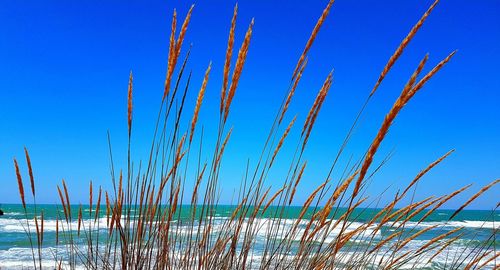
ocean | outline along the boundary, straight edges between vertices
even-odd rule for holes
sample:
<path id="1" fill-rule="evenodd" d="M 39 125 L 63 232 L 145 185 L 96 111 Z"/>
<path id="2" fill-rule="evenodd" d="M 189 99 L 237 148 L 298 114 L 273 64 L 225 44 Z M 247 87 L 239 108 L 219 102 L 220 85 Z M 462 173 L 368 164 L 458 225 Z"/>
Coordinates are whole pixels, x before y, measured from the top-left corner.
<path id="1" fill-rule="evenodd" d="M 464 210 L 451 221 L 447 221 L 452 214 L 453 210 L 437 210 L 422 223 L 417 222 L 422 215 L 417 215 L 404 226 L 403 230 L 413 231 L 439 225 L 432 229 L 412 240 L 400 252 L 417 249 L 436 236 L 463 226 L 461 238 L 447 247 L 445 251 L 434 258 L 430 264 L 420 267 L 421 263 L 429 259 L 422 255 L 414 261 L 407 262 L 408 268 L 425 269 L 449 269 L 454 267 L 461 268 L 459 264 L 449 264 L 453 261 L 460 261 L 460 258 L 467 256 L 475 256 L 478 250 L 487 250 L 494 254 L 499 253 L 500 243 L 498 231 L 500 227 L 500 211 Z M 32 253 L 25 229 L 28 220 L 32 231 L 34 231 L 34 223 L 33 216 L 26 218 L 22 205 L 5 204 L 0 207 L 4 211 L 4 215 L 0 217 L 0 269 L 29 269 L 33 268 L 32 259 Z M 42 254 L 44 261 L 43 266 L 47 269 L 55 269 L 54 255 L 64 255 L 67 250 L 64 246 L 64 242 L 56 246 L 56 215 L 63 216 L 63 211 L 60 206 L 52 205 L 37 205 L 37 211 L 44 210 L 44 236 Z M 350 247 L 345 253 L 352 252 L 344 258 L 355 256 L 356 244 L 360 247 L 375 244 L 394 232 L 394 228 L 383 228 L 375 234 L 375 239 L 371 241 L 363 241 L 363 236 L 349 243 Z M 266 224 L 272 221 L 271 216 L 264 216 L 257 220 L 259 230 L 257 232 L 252 260 L 259 261 L 259 247 L 263 248 L 266 240 Z M 354 230 L 379 212 L 379 209 L 356 209 L 346 231 Z M 215 235 L 219 226 L 232 215 L 235 206 L 218 206 L 213 214 L 215 222 L 212 230 Z M 290 206 L 285 211 L 283 226 L 290 226 L 298 218 L 301 208 Z M 180 217 L 176 217 L 176 222 L 180 222 L 180 227 L 182 232 L 182 222 L 190 217 L 189 206 L 182 206 Z M 90 222 L 94 222 L 94 217 L 89 215 L 89 206 L 83 206 L 83 228 Z M 103 234 L 107 232 L 104 211 L 100 211 L 104 214 L 98 220 Z M 301 223 L 299 230 L 304 228 L 314 209 L 309 209 Z M 333 230 L 325 240 L 325 244 L 335 241 L 338 230 Z M 486 265 L 485 269 L 496 269 L 500 263 L 498 259 Z M 72 206 L 73 216 L 77 217 L 78 205 Z M 338 218 L 346 209 L 340 209 L 332 219 Z M 72 225 L 72 231 L 78 228 L 76 218 Z M 34 206 L 28 206 L 28 213 L 32 213 Z M 83 241 L 79 245 L 85 250 L 85 242 Z M 266 213 L 273 213 L 271 209 Z M 300 232 L 297 240 L 300 241 Z"/>

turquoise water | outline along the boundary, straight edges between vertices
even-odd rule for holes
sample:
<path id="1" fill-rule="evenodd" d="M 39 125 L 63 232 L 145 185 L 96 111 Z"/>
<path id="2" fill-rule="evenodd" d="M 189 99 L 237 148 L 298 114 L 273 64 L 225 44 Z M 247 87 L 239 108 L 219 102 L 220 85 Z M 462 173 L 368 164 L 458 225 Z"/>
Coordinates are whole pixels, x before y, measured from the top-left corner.
<path id="1" fill-rule="evenodd" d="M 422 215 L 418 215 L 405 225 L 405 230 L 412 232 L 432 226 L 439 225 L 436 229 L 432 229 L 413 240 L 408 244 L 408 249 L 414 249 L 425 244 L 429 240 L 439 235 L 459 227 L 463 227 L 461 239 L 449 247 L 446 257 L 437 256 L 435 265 L 437 269 L 442 269 L 446 261 L 451 256 L 457 256 L 473 251 L 475 247 L 483 246 L 496 252 L 500 247 L 500 242 L 498 232 L 500 228 L 500 211 L 494 211 L 464 210 L 451 221 L 447 221 L 454 211 L 450 210 L 439 210 L 430 215 L 423 223 L 416 223 Z M 29 242 L 25 231 L 28 219 L 32 231 L 34 226 L 33 216 L 28 214 L 27 221 L 22 205 L 11 205 L 5 204 L 0 207 L 5 212 L 4 216 L 0 216 L 0 269 L 25 269 L 31 267 L 31 251 Z M 50 205 L 37 205 L 37 212 L 43 210 L 45 218 L 44 229 L 44 249 L 48 263 L 47 268 L 54 268 L 50 262 L 53 257 L 53 253 L 55 246 L 56 216 L 63 217 L 63 211 L 60 206 Z M 352 216 L 350 225 L 348 229 L 355 229 L 378 213 L 379 209 L 356 209 Z M 218 206 L 212 215 L 222 222 L 233 213 L 234 206 Z M 283 215 L 285 219 L 284 226 L 291 223 L 298 218 L 301 207 L 288 207 Z M 190 218 L 190 206 L 182 206 L 180 210 L 180 223 Z M 91 220 L 94 220 L 94 216 L 90 214 L 88 206 L 82 206 L 84 225 Z M 378 239 L 383 239 L 394 232 L 393 228 L 383 228 L 377 236 Z M 274 212 L 271 207 L 259 221 L 264 225 L 272 219 L 270 215 Z M 257 232 L 257 241 L 264 241 L 266 236 L 265 230 Z M 103 215 L 98 219 L 102 229 L 106 230 L 106 219 Z M 339 209 L 330 219 L 336 219 L 344 213 L 345 209 Z M 76 219 L 79 206 L 73 204 L 72 209 L 73 215 Z M 310 208 L 304 219 L 310 218 L 315 209 Z M 367 245 L 362 240 L 348 244 L 353 245 Z M 335 231 L 325 241 L 335 241 Z M 493 261 L 486 269 L 494 269 L 497 262 Z M 28 206 L 28 213 L 34 213 L 34 206 Z M 77 224 L 75 219 L 72 229 L 76 230 Z M 255 247 L 259 247 L 258 242 Z"/>

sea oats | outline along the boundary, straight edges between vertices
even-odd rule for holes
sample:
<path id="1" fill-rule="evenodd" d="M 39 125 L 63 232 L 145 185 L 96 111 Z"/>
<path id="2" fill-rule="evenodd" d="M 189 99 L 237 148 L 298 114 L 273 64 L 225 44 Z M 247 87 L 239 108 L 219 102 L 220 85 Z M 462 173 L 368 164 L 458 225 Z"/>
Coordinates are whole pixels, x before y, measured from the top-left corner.
<path id="1" fill-rule="evenodd" d="M 24 149 L 27 163 L 30 180 L 30 183 L 33 197 L 35 197 L 35 186 L 33 172 L 32 168 L 31 161 L 27 148 L 25 147 Z"/>
<path id="2" fill-rule="evenodd" d="M 263 209 L 262 211 L 263 215 L 272 203 L 283 191 L 286 187 L 287 186 L 284 186 L 274 194 L 269 200 Z"/>
<path id="3" fill-rule="evenodd" d="M 398 198 L 398 199 L 403 198 L 411 187 L 413 186 L 426 174 L 434 167 L 437 165 L 454 152 L 454 150 L 450 150 L 450 151 L 432 163 L 428 165 L 425 169 L 420 172 L 419 173 L 406 188 L 401 194 Z"/>
<path id="4" fill-rule="evenodd" d="M 23 184 L 22 179 L 17 161 L 18 160 L 14 159 L 14 163 L 16 174 L 18 186 L 19 192 L 21 199 L 22 204 L 24 209 L 26 209 L 25 197 Z"/>
<path id="5" fill-rule="evenodd" d="M 457 214 L 461 212 L 464 208 L 476 199 L 482 194 L 492 187 L 500 182 L 500 179 L 498 179 L 496 180 L 482 188 L 480 191 L 475 194 L 468 200 L 463 204 L 450 216 L 449 220 L 453 219 Z"/>
<path id="6" fill-rule="evenodd" d="M 229 80 L 230 64 L 232 56 L 234 43 L 234 36 L 236 24 L 236 19 L 237 15 L 238 5 L 236 4 L 234 8 L 233 16 L 231 22 L 231 28 L 230 28 L 228 41 L 224 65 L 223 75 L 223 79 L 221 95 L 220 108 L 220 113 L 222 114 L 225 106 L 227 89 L 228 89 L 229 85 Z"/>
<path id="7" fill-rule="evenodd" d="M 165 81 L 164 86 L 164 92 L 162 100 L 165 100 L 170 90 L 170 86 L 172 74 L 173 74 L 173 70 L 175 67 L 175 60 L 174 62 L 176 51 L 176 43 L 175 38 L 176 26 L 177 18 L 176 11 L 175 8 L 173 14 L 172 19 L 171 30 L 169 46 L 168 62 L 167 67 L 167 72 Z"/>
<path id="8" fill-rule="evenodd" d="M 230 85 L 228 91 L 227 98 L 225 99 L 224 118 L 223 117 L 225 123 L 229 112 L 230 106 L 234 97 L 239 80 L 241 75 L 248 51 L 252 34 L 253 24 L 254 26 L 254 20 L 252 19 L 247 31 L 243 42 L 238 53 L 237 60 L 233 72 Z"/>
<path id="9" fill-rule="evenodd" d="M 269 164 L 269 167 L 271 167 L 277 154 L 281 148 L 290 130 L 295 122 L 296 118 L 296 115 L 291 122 L 289 124 L 279 141 L 273 153 L 273 155 Z"/>
<path id="10" fill-rule="evenodd" d="M 428 9 L 422 16 L 419 21 L 415 24 L 407 35 L 400 44 L 396 50 L 391 56 L 386 64 L 370 94 L 371 97 L 376 91 L 383 80 L 394 64 L 402 54 L 404 50 L 415 35 L 421 27 L 425 21 L 440 0 L 436 0 Z"/>
<path id="11" fill-rule="evenodd" d="M 334 0 L 330 0 L 325 8 L 313 29 L 312 33 L 311 34 L 301 55 L 295 68 L 292 76 L 292 80 L 294 80 L 296 76 L 298 71 L 302 65 L 305 60 L 306 56 L 312 45 L 317 35 L 327 16 L 334 2 Z"/>
<path id="12" fill-rule="evenodd" d="M 127 117 L 128 123 L 128 131 L 129 137 L 131 136 L 132 122 L 133 103 L 132 98 L 133 100 L 133 76 L 132 71 L 131 71 L 129 76 L 127 101 L 127 105 L 128 119 Z"/>
<path id="13" fill-rule="evenodd" d="M 196 124 L 198 120 L 199 111 L 204 97 L 205 91 L 208 81 L 209 75 L 211 68 L 211 63 L 210 63 L 205 73 L 204 80 L 203 80 L 201 88 L 200 88 L 196 102 L 195 109 L 193 115 L 193 117 L 191 123 L 191 127 L 189 140 L 189 144 L 191 144 L 195 129 Z"/>
<path id="14" fill-rule="evenodd" d="M 289 200 L 289 204 L 291 204 L 292 201 L 296 192 L 296 189 L 299 183 L 302 178 L 302 176 L 304 172 L 305 168 L 307 164 L 305 161 L 301 168 L 295 182 L 293 186 L 292 192 Z"/>
<path id="15" fill-rule="evenodd" d="M 298 73 L 295 79 L 294 79 L 292 87 L 288 93 L 287 98 L 283 107 L 278 123 L 281 123 L 285 114 L 286 113 L 291 102 L 291 100 L 294 95 L 295 91 L 302 76 L 304 70 L 307 64 L 308 60 L 307 57 L 302 64 L 301 68 L 300 68 Z"/>

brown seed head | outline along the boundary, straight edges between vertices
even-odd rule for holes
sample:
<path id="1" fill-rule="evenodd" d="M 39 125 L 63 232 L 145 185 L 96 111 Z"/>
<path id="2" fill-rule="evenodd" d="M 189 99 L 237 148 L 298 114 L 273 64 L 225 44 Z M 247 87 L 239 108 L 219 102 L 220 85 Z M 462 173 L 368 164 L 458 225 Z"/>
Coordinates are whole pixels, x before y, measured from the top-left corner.
<path id="1" fill-rule="evenodd" d="M 243 43 L 240 48 L 235 66 L 232 77 L 227 98 L 225 102 L 224 115 L 224 122 L 226 122 L 229 111 L 230 106 L 234 97 L 237 86 L 241 75 L 246 58 L 248 51 L 252 34 L 252 30 L 254 22 L 253 18 L 247 30 Z"/>
<path id="2" fill-rule="evenodd" d="M 33 197 L 35 197 L 35 188 L 33 172 L 32 168 L 31 161 L 27 148 L 25 146 L 24 151 L 25 149 L 25 153 L 30 179 L 31 188 Z"/>
<path id="3" fill-rule="evenodd" d="M 172 74 L 173 74 L 173 70 L 175 67 L 175 59 L 176 44 L 175 40 L 176 24 L 177 20 L 176 19 L 176 10 L 174 9 L 172 20 L 171 31 L 169 46 L 168 62 L 167 67 L 167 71 L 164 88 L 164 92 L 162 100 L 164 100 L 168 94 L 170 90 L 170 86 Z"/>
<path id="4" fill-rule="evenodd" d="M 192 12 L 194 8 L 194 3 L 190 8 L 181 27 L 181 29 L 179 35 L 175 44 L 176 46 L 176 56 L 177 58 L 180 54 L 181 49 L 184 38 L 187 31 L 188 26 L 190 21 Z"/>
<path id="5" fill-rule="evenodd" d="M 268 202 L 265 206 L 262 211 L 262 213 L 263 215 L 271 204 L 276 198 L 286 187 L 287 186 L 284 186 L 279 190 L 270 198 Z"/>
<path id="6" fill-rule="evenodd" d="M 359 170 L 358 170 L 354 173 L 348 178 L 338 187 L 336 188 L 332 197 L 332 201 L 334 202 L 339 198 L 341 194 L 345 192 L 345 191 L 358 173 L 359 173 Z"/>
<path id="7" fill-rule="evenodd" d="M 59 219 L 57 215 L 56 216 L 56 245 L 58 245 L 59 241 Z"/>
<path id="8" fill-rule="evenodd" d="M 89 215 L 90 217 L 92 213 L 93 197 L 93 190 L 92 181 L 90 181 L 89 188 Z"/>
<path id="9" fill-rule="evenodd" d="M 306 58 L 298 72 L 297 76 L 294 81 L 292 87 L 289 92 L 286 99 L 285 104 L 282 111 L 278 122 L 279 124 L 281 123 L 286 112 L 287 111 L 290 104 L 295 91 L 302 76 L 304 70 L 306 66 L 308 61 L 307 58 Z"/>
<path id="10" fill-rule="evenodd" d="M 131 133 L 132 123 L 132 118 L 133 104 L 132 100 L 133 96 L 133 75 L 131 70 L 129 77 L 128 90 L 128 133 L 130 138 Z"/>
<path id="11" fill-rule="evenodd" d="M 450 220 L 452 219 L 468 205 L 476 199 L 482 194 L 492 187 L 500 182 L 500 179 L 498 179 L 496 180 L 484 187 L 478 192 L 475 194 L 468 200 L 457 209 L 452 215 L 449 219 Z"/>
<path id="12" fill-rule="evenodd" d="M 407 103 L 439 69 L 450 60 L 453 54 L 450 54 L 446 59 L 442 61 L 418 83 L 413 87 L 416 77 L 422 69 L 426 61 L 427 56 L 421 61 L 417 69 L 413 74 L 408 82 L 403 89 L 400 95 L 389 112 L 386 116 L 380 128 L 367 153 L 361 168 L 360 174 L 355 186 L 353 193 L 354 198 L 358 193 L 365 176 L 381 143 L 387 134 L 394 120 L 401 110 Z"/>
<path id="13" fill-rule="evenodd" d="M 374 94 L 385 77 L 399 57 L 402 55 L 403 51 L 415 35 L 422 25 L 439 1 L 440 0 L 436 0 L 428 9 L 423 15 L 420 19 L 413 27 L 408 34 L 403 40 L 398 47 L 395 52 L 391 56 L 386 64 L 370 94 L 371 97 Z"/>
<path id="14" fill-rule="evenodd" d="M 78 236 L 80 235 L 80 231 L 82 220 L 82 207 L 80 206 L 78 214 L 78 223 L 77 232 Z"/>
<path id="15" fill-rule="evenodd" d="M 283 144 L 288 134 L 296 120 L 297 116 L 295 116 L 288 126 L 280 139 L 280 140 L 274 151 L 273 155 L 269 164 L 269 167 L 271 167 L 276 156 Z"/>
<path id="16" fill-rule="evenodd" d="M 71 207 L 69 197 L 68 190 L 65 182 L 63 178 L 62 182 L 64 190 L 64 192 L 66 200 L 66 206 L 68 210 L 68 217 L 70 221 L 71 219 Z"/>
<path id="17" fill-rule="evenodd" d="M 229 33 L 228 43 L 227 46 L 224 66 L 223 77 L 223 81 L 221 97 L 220 108 L 220 113 L 222 114 L 224 107 L 226 97 L 227 89 L 229 86 L 229 80 L 230 64 L 232 56 L 233 49 L 234 43 L 234 36 L 236 23 L 237 11 L 238 8 L 237 3 L 234 8 L 233 17 L 232 16 L 231 27 Z"/>
<path id="18" fill-rule="evenodd" d="M 70 221 L 69 220 L 68 217 L 68 214 L 65 201 L 64 198 L 64 197 L 59 186 L 57 186 L 58 192 L 60 198 L 64 213 L 66 222 Z"/>
<path id="19" fill-rule="evenodd" d="M 42 209 L 41 214 L 41 225 L 40 240 L 40 246 L 43 242 L 44 234 L 44 212 Z"/>
<path id="20" fill-rule="evenodd" d="M 302 178 L 303 173 L 307 164 L 307 161 L 306 161 L 301 168 L 301 169 L 294 184 L 291 195 L 289 201 L 289 203 L 290 205 L 292 201 L 296 192 L 296 187 L 297 187 L 299 183 Z"/>
<path id="21" fill-rule="evenodd" d="M 409 189 L 413 186 L 427 173 L 434 167 L 450 155 L 450 154 L 454 152 L 454 150 L 451 150 L 437 160 L 432 163 L 429 165 L 417 175 L 407 187 L 401 194 L 398 198 L 397 200 L 399 200 L 405 196 Z"/>
<path id="22" fill-rule="evenodd" d="M 329 2 L 323 11 L 314 28 L 309 38 L 303 51 L 295 68 L 292 76 L 292 80 L 294 80 L 300 67 L 301 67 L 305 59 L 307 54 L 313 43 L 318 33 L 328 14 L 334 1 L 335 0 L 330 0 Z"/>
<path id="23" fill-rule="evenodd" d="M 431 209 L 421 218 L 420 217 L 419 223 L 423 221 L 431 214 L 445 203 L 457 195 L 461 193 L 465 190 L 469 188 L 473 184 L 468 184 L 470 185 L 465 186 L 458 190 L 457 190 L 446 196 L 438 203 Z"/>
<path id="24" fill-rule="evenodd" d="M 21 199 L 23 207 L 26 211 L 26 207 L 24 190 L 22 179 L 17 161 L 18 160 L 14 159 L 14 163 L 16 174 L 18 184 L 19 192 Z"/>
<path id="25" fill-rule="evenodd" d="M 196 104 L 191 123 L 191 128 L 189 142 L 191 144 L 195 129 L 195 128 L 198 118 L 200 108 L 204 97 L 205 91 L 208 81 L 209 75 L 211 68 L 211 61 L 205 73 L 204 79 L 197 98 Z"/>

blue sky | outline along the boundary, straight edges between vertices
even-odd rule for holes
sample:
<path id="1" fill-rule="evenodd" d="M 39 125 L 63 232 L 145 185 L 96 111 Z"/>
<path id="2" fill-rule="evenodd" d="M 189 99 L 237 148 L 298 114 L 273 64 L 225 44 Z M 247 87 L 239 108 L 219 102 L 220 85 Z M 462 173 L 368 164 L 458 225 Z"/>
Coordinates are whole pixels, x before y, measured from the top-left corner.
<path id="1" fill-rule="evenodd" d="M 152 133 L 165 74 L 171 14 L 175 7 L 182 19 L 191 3 L 187 1 L 100 1 L 22 1 L 1 1 L 0 11 L 0 203 L 19 203 L 12 158 L 23 159 L 23 147 L 27 146 L 31 152 L 40 202 L 57 203 L 55 186 L 64 177 L 71 188 L 73 201 L 86 200 L 89 180 L 110 187 L 106 132 L 110 130 L 116 157 L 124 157 L 126 153 L 126 91 L 129 70 L 133 70 L 135 79 L 133 152 L 136 160 L 145 159 Z M 457 149 L 452 156 L 423 179 L 418 187 L 417 198 L 445 194 L 469 183 L 475 184 L 471 191 L 447 205 L 454 207 L 484 185 L 500 177 L 500 69 L 500 2 L 491 0 L 482 1 L 444 0 L 437 7 L 387 78 L 369 105 L 342 161 L 360 157 L 369 145 L 384 117 L 411 73 L 425 53 L 430 53 L 429 68 L 457 48 L 457 56 L 405 108 L 391 129 L 376 158 L 379 163 L 392 149 L 395 154 L 369 187 L 369 194 L 377 195 L 390 185 L 393 190 L 405 185 L 418 171 L 450 149 Z M 348 129 L 387 60 L 407 32 L 432 2 L 427 0 L 389 1 L 355 1 L 337 0 L 309 55 L 309 63 L 290 110 L 289 121 L 296 112 L 302 122 L 318 90 L 329 71 L 334 68 L 334 83 L 315 126 L 305 157 L 309 163 L 297 202 L 323 180 Z M 240 44 L 251 17 L 255 18 L 254 34 L 229 121 L 234 128 L 232 139 L 228 147 L 221 180 L 224 187 L 223 202 L 230 202 L 232 192 L 244 172 L 246 160 L 255 161 L 287 85 L 295 64 L 326 1 L 246 1 L 240 1 L 235 44 Z M 215 136 L 214 120 L 218 118 L 218 105 L 225 49 L 234 1 L 197 1 L 185 44 L 193 43 L 193 47 L 188 69 L 193 71 L 193 87 L 188 97 L 190 113 L 206 66 L 213 61 L 212 71 L 200 117 L 209 141 Z M 295 130 L 268 181 L 274 187 L 278 187 L 299 130 Z M 497 204 L 500 188 L 496 187 L 475 202 L 471 207 L 488 209 Z M 123 158 L 116 158 L 120 166 L 125 164 Z"/>

